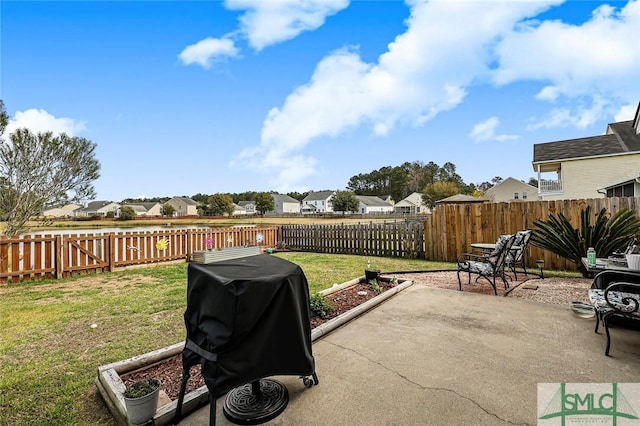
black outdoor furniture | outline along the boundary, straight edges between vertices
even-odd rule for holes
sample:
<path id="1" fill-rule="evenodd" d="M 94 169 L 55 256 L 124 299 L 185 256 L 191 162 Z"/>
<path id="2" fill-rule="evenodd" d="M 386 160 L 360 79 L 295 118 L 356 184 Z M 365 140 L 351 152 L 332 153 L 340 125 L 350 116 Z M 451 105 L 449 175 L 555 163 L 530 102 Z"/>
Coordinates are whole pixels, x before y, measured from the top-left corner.
<path id="1" fill-rule="evenodd" d="M 224 407 L 225 416 L 232 422 L 242 424 L 259 424 L 277 416 L 286 406 L 288 399 L 286 388 L 278 382 L 264 377 L 279 375 L 299 375 L 307 387 L 318 383 L 311 343 L 309 292 L 306 277 L 299 266 L 283 259 L 264 254 L 206 264 L 189 263 L 188 270 L 187 306 L 184 316 L 187 333 L 186 343 L 182 354 L 183 378 L 174 422 L 179 423 L 190 367 L 201 364 L 203 378 L 209 391 L 210 409 L 210 424 L 215 424 L 216 398 L 228 392 Z"/>
<path id="2" fill-rule="evenodd" d="M 526 256 L 530 239 L 532 235 L 532 230 L 521 230 L 516 233 L 515 239 L 510 252 L 507 256 L 506 261 L 505 260 L 507 266 L 513 273 L 516 280 L 517 278 L 516 266 L 521 264 L 525 275 L 527 274 L 526 263 Z"/>
<path id="3" fill-rule="evenodd" d="M 594 332 L 598 332 L 600 322 L 602 322 L 607 338 L 605 355 L 609 356 L 611 340 L 609 328 L 610 324 L 626 326 L 640 325 L 640 273 L 634 272 L 607 270 L 596 275 L 589 291 L 589 298 L 596 311 L 596 323 Z"/>
<path id="4" fill-rule="evenodd" d="M 471 284 L 471 274 L 477 275 L 476 280 L 483 278 L 487 280 L 491 285 L 497 296 L 496 278 L 500 277 L 504 283 L 505 291 L 508 287 L 507 278 L 505 274 L 505 266 L 507 257 L 515 239 L 515 235 L 501 235 L 498 239 L 493 252 L 489 255 L 477 255 L 470 253 L 464 253 L 460 255 L 457 261 L 457 275 L 459 286 L 459 290 L 462 291 L 462 282 L 460 276 L 461 273 L 467 273 L 468 277 L 468 284 Z"/>

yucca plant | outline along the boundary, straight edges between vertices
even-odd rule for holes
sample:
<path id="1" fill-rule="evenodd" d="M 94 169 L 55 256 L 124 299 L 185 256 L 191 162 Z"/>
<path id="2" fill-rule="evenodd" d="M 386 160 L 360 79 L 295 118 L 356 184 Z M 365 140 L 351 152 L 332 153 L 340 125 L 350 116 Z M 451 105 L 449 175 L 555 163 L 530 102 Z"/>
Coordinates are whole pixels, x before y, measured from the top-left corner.
<path id="1" fill-rule="evenodd" d="M 621 210 L 610 217 L 604 207 L 595 217 L 595 223 L 591 225 L 591 206 L 588 206 L 580 212 L 580 227 L 576 230 L 562 213 L 558 213 L 557 217 L 552 214 L 548 220 L 538 220 L 533 223 L 534 228 L 531 240 L 533 245 L 552 252 L 560 256 L 573 261 L 577 264 L 579 271 L 586 277 L 588 273 L 580 259 L 585 256 L 589 247 L 594 247 L 599 257 L 608 257 L 615 251 L 623 251 L 631 235 L 638 235 L 640 231 L 640 220 L 634 211 L 627 209 Z"/>

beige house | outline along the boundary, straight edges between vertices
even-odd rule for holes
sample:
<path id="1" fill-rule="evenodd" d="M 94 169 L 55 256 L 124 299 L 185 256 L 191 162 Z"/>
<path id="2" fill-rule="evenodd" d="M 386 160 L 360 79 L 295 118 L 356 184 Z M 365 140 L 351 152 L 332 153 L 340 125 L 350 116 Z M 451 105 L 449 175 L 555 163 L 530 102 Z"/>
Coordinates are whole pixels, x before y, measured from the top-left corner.
<path id="1" fill-rule="evenodd" d="M 61 207 L 53 208 L 43 211 L 42 214 L 43 217 L 55 218 L 70 217 L 74 217 L 74 211 L 79 209 L 83 207 L 82 205 L 71 203 Z"/>
<path id="2" fill-rule="evenodd" d="M 169 200 L 165 203 L 173 207 L 175 211 L 173 216 L 197 216 L 198 212 L 197 207 L 198 207 L 198 203 L 190 198 L 186 197 L 174 197 Z"/>
<path id="3" fill-rule="evenodd" d="M 519 180 L 510 177 L 505 179 L 500 183 L 485 191 L 485 196 L 493 202 L 529 201 L 538 199 L 538 188 L 534 187 Z"/>
<path id="4" fill-rule="evenodd" d="M 157 202 L 142 202 L 140 203 L 132 203 L 122 204 L 121 208 L 127 206 L 133 208 L 137 216 L 162 216 L 162 205 Z"/>
<path id="5" fill-rule="evenodd" d="M 120 204 L 114 202 L 108 201 L 93 201 L 88 203 L 86 207 L 74 210 L 73 212 L 75 217 L 99 216 L 106 217 L 111 215 L 117 218 L 117 214 L 120 208 Z"/>
<path id="6" fill-rule="evenodd" d="M 534 144 L 533 167 L 538 174 L 538 195 L 544 200 L 601 198 L 612 194 L 621 194 L 618 196 L 639 196 L 638 187 L 636 180 L 640 173 L 640 102 L 633 120 L 611 123 L 608 126 L 604 135 L 538 144 Z"/>
<path id="7" fill-rule="evenodd" d="M 430 213 L 431 210 L 423 203 L 422 193 L 414 192 L 394 205 L 394 212 L 400 214 L 410 214 L 410 215 Z"/>

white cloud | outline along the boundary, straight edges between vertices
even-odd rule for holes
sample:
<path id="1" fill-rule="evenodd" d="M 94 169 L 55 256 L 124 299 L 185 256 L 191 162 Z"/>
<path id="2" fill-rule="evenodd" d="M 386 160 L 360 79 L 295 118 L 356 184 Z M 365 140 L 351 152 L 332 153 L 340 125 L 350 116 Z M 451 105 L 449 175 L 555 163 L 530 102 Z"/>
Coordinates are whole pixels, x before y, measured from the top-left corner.
<path id="1" fill-rule="evenodd" d="M 636 111 L 638 107 L 637 103 L 633 104 L 630 104 L 622 106 L 615 115 L 614 119 L 616 122 L 621 121 L 633 120 Z"/>
<path id="2" fill-rule="evenodd" d="M 317 65 L 309 82 L 297 88 L 287 97 L 282 106 L 273 108 L 264 120 L 260 145 L 243 151 L 238 158 L 243 162 L 270 174 L 289 167 L 298 152 L 311 141 L 322 136 L 336 136 L 348 129 L 362 125 L 369 126 L 375 134 L 385 135 L 399 125 L 421 125 L 441 112 L 454 108 L 462 102 L 470 85 L 477 79 L 488 75 L 492 58 L 491 49 L 500 36 L 509 32 L 518 21 L 529 16 L 534 16 L 558 0 L 546 2 L 499 2 L 495 3 L 464 1 L 413 1 L 406 32 L 396 37 L 376 63 L 364 63 L 354 49 L 342 49 L 327 56 Z M 280 175 L 279 187 L 294 185 L 302 181 L 304 176 Z"/>
<path id="3" fill-rule="evenodd" d="M 209 37 L 186 47 L 178 56 L 184 65 L 198 64 L 204 68 L 209 69 L 213 62 L 218 62 L 228 58 L 237 57 L 239 53 L 232 40 L 228 38 L 220 38 L 218 39 Z"/>
<path id="4" fill-rule="evenodd" d="M 184 48 L 178 56 L 184 65 L 197 64 L 208 70 L 212 63 L 239 57 L 239 50 L 231 38 L 245 38 L 253 49 L 259 51 L 268 46 L 295 38 L 302 32 L 315 30 L 324 24 L 325 18 L 334 14 L 350 5 L 348 0 L 226 0 L 224 5 L 227 9 L 246 11 L 239 18 L 240 26 L 238 30 L 219 38 L 208 37 Z"/>
<path id="5" fill-rule="evenodd" d="M 537 127 L 548 127 L 568 125 L 584 126 L 614 114 L 621 104 L 636 103 L 640 87 L 640 42 L 640 0 L 630 1 L 619 10 L 607 5 L 600 6 L 593 11 L 591 19 L 577 26 L 559 21 L 526 21 L 501 40 L 496 49 L 499 64 L 494 75 L 495 83 L 502 84 L 526 80 L 542 81 L 547 85 L 536 95 L 537 99 L 555 103 L 555 108 L 545 122 L 537 123 Z M 583 104 L 578 108 L 567 106 L 577 99 Z"/>
<path id="6" fill-rule="evenodd" d="M 494 116 L 486 120 L 475 125 L 469 135 L 473 139 L 477 141 L 493 141 L 504 142 L 518 139 L 518 135 L 496 134 L 496 130 L 500 123 L 500 120 Z"/>
<path id="7" fill-rule="evenodd" d="M 5 137 L 19 128 L 26 128 L 35 133 L 52 131 L 55 134 L 65 133 L 70 136 L 74 136 L 86 129 L 85 123 L 80 121 L 69 118 L 57 118 L 46 111 L 42 109 L 30 109 L 23 111 L 17 111 L 12 119 L 10 119 L 5 133 Z"/>
<path id="8" fill-rule="evenodd" d="M 537 130 L 543 128 L 549 129 L 559 127 L 567 127 L 571 126 L 580 129 L 584 129 L 593 124 L 603 117 L 608 115 L 608 110 L 611 106 L 611 102 L 594 93 L 588 102 L 574 102 L 575 106 L 569 107 L 562 107 L 552 108 L 543 118 L 532 117 L 531 120 L 534 123 L 527 125 L 526 130 Z"/>
<path id="9" fill-rule="evenodd" d="M 324 24 L 326 17 L 335 14 L 349 5 L 349 0 L 225 0 L 225 8 L 232 10 L 245 10 L 246 12 L 240 17 L 241 31 L 248 40 L 250 45 L 258 51 L 270 45 L 292 39 L 304 31 L 312 31 Z"/>

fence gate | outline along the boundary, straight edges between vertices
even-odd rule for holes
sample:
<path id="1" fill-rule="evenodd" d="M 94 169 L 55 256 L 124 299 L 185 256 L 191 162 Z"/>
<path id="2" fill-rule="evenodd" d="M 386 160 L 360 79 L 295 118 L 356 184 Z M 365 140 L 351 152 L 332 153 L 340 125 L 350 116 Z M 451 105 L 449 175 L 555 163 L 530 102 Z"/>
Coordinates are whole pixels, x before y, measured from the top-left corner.
<path id="1" fill-rule="evenodd" d="M 97 272 L 109 270 L 110 240 L 109 235 L 93 235 L 89 236 L 81 235 L 65 235 L 62 239 L 62 276 L 69 276 L 75 271 Z"/>

